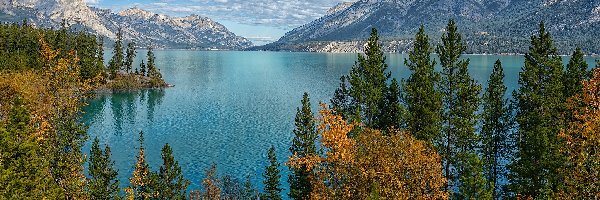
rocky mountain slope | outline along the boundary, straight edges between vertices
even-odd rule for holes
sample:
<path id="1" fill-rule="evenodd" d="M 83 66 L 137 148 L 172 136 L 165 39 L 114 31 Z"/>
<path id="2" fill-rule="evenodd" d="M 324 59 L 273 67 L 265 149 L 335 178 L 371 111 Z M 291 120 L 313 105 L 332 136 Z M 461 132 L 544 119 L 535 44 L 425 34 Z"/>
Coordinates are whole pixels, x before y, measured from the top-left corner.
<path id="1" fill-rule="evenodd" d="M 379 31 L 386 49 L 393 52 L 402 52 L 409 49 L 413 38 L 420 25 L 424 25 L 434 42 L 440 37 L 449 18 L 456 20 L 470 47 L 469 53 L 521 53 L 527 50 L 529 36 L 537 30 L 540 21 L 544 21 L 557 42 L 560 51 L 566 53 L 573 50 L 577 46 L 581 46 L 589 53 L 599 53 L 600 44 L 596 38 L 600 33 L 600 1 L 592 0 L 360 0 L 350 5 L 344 3 L 334 8 L 324 16 L 316 20 L 291 31 L 274 43 L 258 48 L 268 50 L 316 51 L 360 51 L 362 46 L 354 43 L 366 39 L 372 27 L 376 27 Z"/>
<path id="2" fill-rule="evenodd" d="M 73 29 L 88 31 L 111 39 L 115 38 L 117 31 L 121 29 L 126 40 L 136 42 L 137 46 L 145 47 L 151 45 L 155 47 L 162 48 L 207 49 L 243 49 L 253 45 L 250 41 L 242 37 L 237 36 L 222 25 L 208 18 L 195 15 L 184 17 L 171 17 L 166 15 L 156 14 L 136 8 L 127 9 L 115 14 L 110 10 L 88 7 L 83 0 L 0 0 L 0 22 L 15 22 L 19 23 L 25 20 L 37 26 L 49 28 L 60 28 L 63 20 Z"/>

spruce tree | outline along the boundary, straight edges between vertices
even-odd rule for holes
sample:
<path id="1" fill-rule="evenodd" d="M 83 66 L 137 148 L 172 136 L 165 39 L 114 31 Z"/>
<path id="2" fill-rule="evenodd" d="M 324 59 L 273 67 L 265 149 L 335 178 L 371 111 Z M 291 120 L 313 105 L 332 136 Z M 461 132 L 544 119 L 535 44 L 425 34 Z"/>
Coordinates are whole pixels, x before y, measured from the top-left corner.
<path id="1" fill-rule="evenodd" d="M 102 74 L 103 78 L 106 78 L 106 72 L 104 62 L 104 37 L 100 36 L 99 39 L 97 48 L 96 61 L 96 66 L 97 68 L 102 70 Z"/>
<path id="2" fill-rule="evenodd" d="M 359 114 L 353 118 L 360 119 L 364 123 L 366 127 L 371 127 L 381 129 L 387 127 L 379 122 L 383 108 L 385 95 L 387 87 L 386 82 L 389 78 L 391 76 L 389 72 L 386 72 L 388 66 L 385 62 L 385 57 L 379 43 L 379 37 L 375 28 L 373 28 L 364 51 L 365 55 L 359 54 L 358 56 L 358 60 L 351 70 L 348 81 L 351 86 L 349 89 L 349 94 L 353 101 L 352 110 L 355 114 Z"/>
<path id="3" fill-rule="evenodd" d="M 156 68 L 155 62 L 155 58 L 156 59 L 154 55 L 153 50 L 150 46 L 148 49 L 147 56 L 147 63 L 146 65 L 148 70 L 147 71 L 147 76 L 151 78 L 154 78 L 159 76 L 159 74 Z"/>
<path id="4" fill-rule="evenodd" d="M 405 60 L 405 64 L 412 72 L 409 78 L 403 81 L 404 95 L 404 101 L 406 102 L 408 111 L 407 122 L 408 130 L 412 133 L 415 138 L 432 143 L 436 139 L 440 137 L 441 129 L 441 123 L 442 103 L 441 94 L 435 87 L 440 79 L 439 73 L 434 71 L 435 61 L 431 61 L 431 54 L 433 50 L 429 43 L 428 37 L 425 33 L 424 27 L 422 25 L 415 37 L 414 47 L 409 53 L 409 58 Z"/>
<path id="5" fill-rule="evenodd" d="M 584 59 L 584 54 L 580 48 L 576 48 L 572 55 L 568 64 L 567 63 L 566 71 L 564 75 L 564 96 L 567 98 L 577 94 L 581 93 L 582 87 L 581 81 L 588 79 L 590 73 L 587 71 L 588 65 Z"/>
<path id="6" fill-rule="evenodd" d="M 525 64 L 519 75 L 519 89 L 513 93 L 516 107 L 516 114 L 515 119 L 518 124 L 517 139 L 516 143 L 517 147 L 516 159 L 510 164 L 509 183 L 507 189 L 511 194 L 525 197 L 542 198 L 549 198 L 560 186 L 562 178 L 558 169 L 564 159 L 559 153 L 560 141 L 557 135 L 564 125 L 562 115 L 564 104 L 562 77 L 563 72 L 562 62 L 553 43 L 551 36 L 546 30 L 543 21 L 539 27 L 539 34 L 531 36 L 531 45 L 528 52 L 525 56 Z"/>
<path id="7" fill-rule="evenodd" d="M 165 144 L 161 152 L 163 163 L 159 170 L 158 179 L 159 186 L 158 195 L 158 199 L 173 199 L 173 200 L 177 199 L 184 200 L 186 196 L 186 192 L 188 185 L 189 187 L 190 182 L 184 178 L 182 173 L 181 168 L 178 163 L 173 156 L 173 152 L 171 148 L 168 144 Z"/>
<path id="8" fill-rule="evenodd" d="M 64 194 L 53 178 L 49 176 L 47 170 L 48 160 L 43 152 L 47 149 L 42 149 L 38 142 L 36 137 L 31 137 L 31 118 L 29 110 L 21 98 L 15 98 L 11 104 L 11 108 L 6 117 L 6 121 L 0 122 L 0 186 L 0 199 L 39 199 L 48 198 L 53 199 L 60 198 L 64 198 Z"/>
<path id="9" fill-rule="evenodd" d="M 336 114 L 341 116 L 345 119 L 349 118 L 350 113 L 347 113 L 351 110 L 350 107 L 351 100 L 350 98 L 348 89 L 347 76 L 346 77 L 345 75 L 340 77 L 340 82 L 339 87 L 335 90 L 334 95 L 334 97 L 330 100 L 331 104 L 331 109 L 336 112 Z"/>
<path id="10" fill-rule="evenodd" d="M 493 199 L 493 183 L 490 185 L 483 171 L 484 164 L 476 153 L 460 153 L 459 157 L 464 157 L 464 165 L 462 170 L 463 176 L 460 176 L 460 186 L 457 195 L 455 195 L 455 199 L 489 200 Z"/>
<path id="11" fill-rule="evenodd" d="M 295 120 L 295 129 L 293 130 L 294 136 L 290 150 L 289 148 L 291 154 L 299 157 L 304 157 L 310 155 L 315 155 L 317 152 L 315 143 L 318 137 L 316 129 L 308 93 L 304 93 L 302 101 L 302 107 L 297 109 Z M 304 166 L 300 168 L 289 166 L 291 174 L 289 176 L 288 181 L 290 185 L 290 190 L 289 197 L 297 200 L 301 199 L 305 199 L 309 197 L 312 191 L 312 187 L 309 178 L 311 172 Z"/>
<path id="12" fill-rule="evenodd" d="M 400 87 L 397 79 L 393 78 L 385 94 L 384 105 L 384 109 L 382 109 L 381 118 L 380 120 L 384 127 L 382 128 L 388 128 L 388 129 L 392 128 L 397 129 L 404 128 L 404 122 L 403 117 L 405 113 L 405 109 L 400 102 L 401 93 L 400 92 Z"/>
<path id="13" fill-rule="evenodd" d="M 449 182 L 448 185 L 452 186 L 461 175 L 469 175 L 462 173 L 463 168 L 467 168 L 472 166 L 464 166 L 469 163 L 461 155 L 474 152 L 478 138 L 475 132 L 475 127 L 477 120 L 476 112 L 479 105 L 479 95 L 481 87 L 475 80 L 471 78 L 468 72 L 469 59 L 460 59 L 460 57 L 467 47 L 463 42 L 460 34 L 454 20 L 450 20 L 446 28 L 446 32 L 442 35 L 441 44 L 437 47 L 436 51 L 439 56 L 442 68 L 442 80 L 440 84 L 443 100 L 443 136 L 437 142 L 438 150 L 443 158 L 445 175 Z"/>
<path id="14" fill-rule="evenodd" d="M 119 29 L 117 33 L 117 35 L 113 51 L 113 56 L 109 62 L 109 66 L 110 78 L 113 79 L 115 78 L 118 71 L 119 70 L 123 68 L 124 59 L 123 50 L 123 37 L 121 29 Z"/>
<path id="15" fill-rule="evenodd" d="M 346 119 L 352 121 L 360 121 L 367 127 L 380 129 L 384 130 L 389 127 L 393 126 L 393 124 L 384 124 L 384 111 L 389 109 L 386 106 L 386 96 L 388 88 L 387 82 L 391 75 L 389 72 L 386 72 L 388 66 L 385 62 L 385 57 L 379 43 L 379 37 L 376 29 L 373 28 L 369 37 L 363 54 L 358 54 L 358 60 L 352 67 L 349 75 L 341 78 L 340 88 L 336 91 L 332 103 L 333 108 L 339 113 L 345 115 Z"/>
<path id="16" fill-rule="evenodd" d="M 156 174 L 151 171 L 149 166 L 146 161 L 145 157 L 145 153 L 143 132 L 140 132 L 139 141 L 139 152 L 137 156 L 137 159 L 132 176 L 129 178 L 130 182 L 130 186 L 124 190 L 128 193 L 126 198 L 131 199 L 142 200 L 146 199 L 155 198 L 156 194 L 157 186 L 157 179 Z"/>
<path id="17" fill-rule="evenodd" d="M 143 60 L 142 59 L 140 66 L 140 72 L 141 76 L 146 76 L 146 66 Z"/>
<path id="18" fill-rule="evenodd" d="M 240 195 L 240 199 L 247 200 L 257 200 L 259 196 L 258 192 L 255 188 L 250 180 L 250 176 L 246 176 L 246 181 L 244 182 L 242 190 Z"/>
<path id="19" fill-rule="evenodd" d="M 484 172 L 488 180 L 488 187 L 493 188 L 493 199 L 499 199 L 497 189 L 500 185 L 499 177 L 501 176 L 503 169 L 502 161 L 508 158 L 511 153 L 510 142 L 511 118 L 511 112 L 508 100 L 505 96 L 507 88 L 504 84 L 504 74 L 501 62 L 498 59 L 494 64 L 492 73 L 488 81 L 488 85 L 482 99 L 483 109 L 482 117 L 481 140 L 482 149 L 481 150 L 484 167 Z"/>
<path id="20" fill-rule="evenodd" d="M 119 183 L 117 179 L 118 174 L 114 167 L 114 162 L 110 160 L 110 154 L 111 156 L 110 148 L 106 145 L 104 152 L 100 147 L 98 138 L 94 138 L 90 152 L 90 159 L 88 165 L 89 174 L 91 178 L 87 184 L 89 195 L 91 199 L 119 199 Z"/>
<path id="21" fill-rule="evenodd" d="M 130 72 L 133 67 L 133 64 L 135 56 L 136 56 L 135 43 L 131 42 L 129 43 L 128 43 L 126 51 L 126 59 L 124 63 L 124 70 L 128 73 Z"/>
<path id="22" fill-rule="evenodd" d="M 274 145 L 268 151 L 267 157 L 268 155 L 269 165 L 265 168 L 265 172 L 263 174 L 264 180 L 263 182 L 265 186 L 264 190 L 264 194 L 261 195 L 261 199 L 274 200 L 282 200 L 281 193 L 282 187 L 281 189 L 280 178 L 281 177 L 279 167 L 280 165 L 277 160 Z"/>

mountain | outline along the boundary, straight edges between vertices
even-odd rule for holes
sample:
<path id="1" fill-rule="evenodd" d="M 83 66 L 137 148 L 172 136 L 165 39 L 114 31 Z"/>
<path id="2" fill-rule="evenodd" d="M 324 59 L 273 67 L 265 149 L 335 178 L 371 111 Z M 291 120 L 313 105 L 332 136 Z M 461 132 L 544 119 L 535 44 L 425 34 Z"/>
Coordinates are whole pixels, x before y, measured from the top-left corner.
<path id="1" fill-rule="evenodd" d="M 110 10 L 89 7 L 83 0 L 0 0 L 0 21 L 21 23 L 25 19 L 30 23 L 40 27 L 53 28 L 60 28 L 63 20 L 74 30 L 83 30 L 106 37 L 112 40 L 116 37 L 116 33 L 121 29 L 126 40 L 135 42 L 140 47 L 152 46 L 162 48 L 203 49 L 219 49 L 232 50 L 243 49 L 253 45 L 250 41 L 231 32 L 224 26 L 208 18 L 195 15 L 183 17 L 173 17 L 165 15 L 152 13 L 138 8 L 132 8 L 115 13 Z"/>
<path id="2" fill-rule="evenodd" d="M 596 39 L 600 32 L 600 1 L 594 0 L 360 0 L 353 3 L 343 3 L 333 8 L 324 16 L 303 26 L 294 29 L 286 34 L 276 42 L 257 48 L 264 50 L 321 51 L 348 51 L 353 52 L 362 50 L 362 42 L 369 34 L 372 27 L 377 28 L 383 41 L 384 49 L 391 52 L 405 52 L 410 48 L 412 40 L 420 25 L 424 25 L 430 37 L 434 42 L 438 41 L 449 19 L 455 19 L 465 40 L 469 46 L 468 53 L 521 53 L 526 52 L 529 42 L 529 36 L 537 31 L 540 21 L 545 21 L 548 29 L 554 37 L 560 52 L 567 53 L 578 46 L 591 53 L 600 53 L 600 43 Z"/>

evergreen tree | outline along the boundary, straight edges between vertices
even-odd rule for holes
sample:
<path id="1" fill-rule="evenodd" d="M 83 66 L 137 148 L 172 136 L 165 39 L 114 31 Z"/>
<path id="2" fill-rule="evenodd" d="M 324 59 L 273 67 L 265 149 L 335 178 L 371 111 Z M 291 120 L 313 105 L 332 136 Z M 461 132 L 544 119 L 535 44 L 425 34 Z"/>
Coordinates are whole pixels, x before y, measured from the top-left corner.
<path id="1" fill-rule="evenodd" d="M 147 56 L 147 63 L 146 65 L 148 70 L 147 72 L 147 76 L 153 78 L 161 78 L 161 76 L 156 67 L 155 63 L 155 59 L 156 59 L 154 55 L 153 50 L 150 46 L 148 49 Z"/>
<path id="2" fill-rule="evenodd" d="M 136 163 L 134 167 L 133 176 L 129 178 L 130 182 L 130 186 L 125 189 L 128 194 L 127 198 L 130 199 L 142 200 L 155 198 L 157 194 L 156 188 L 157 180 L 156 174 L 150 171 L 149 165 L 147 163 L 145 158 L 145 154 L 143 132 L 140 132 L 139 141 L 140 145 Z"/>
<path id="3" fill-rule="evenodd" d="M 350 107 L 350 99 L 347 82 L 346 79 L 348 78 L 345 76 L 341 76 L 340 78 L 340 82 L 339 87 L 335 90 L 334 94 L 334 97 L 330 100 L 331 104 L 331 109 L 335 111 L 337 115 L 341 115 L 344 119 L 348 119 L 350 113 L 347 113 L 351 110 Z"/>
<path id="4" fill-rule="evenodd" d="M 97 49 L 96 60 L 96 64 L 97 68 L 102 70 L 101 72 L 101 76 L 102 74 L 103 78 L 106 78 L 105 68 L 104 61 L 104 37 L 100 36 L 99 39 Z"/>
<path id="5" fill-rule="evenodd" d="M 36 138 L 32 137 L 30 124 L 31 118 L 28 108 L 24 104 L 23 99 L 17 98 L 12 101 L 12 107 L 7 116 L 6 121 L 0 121 L 0 182 L 2 186 L 0 188 L 0 199 L 39 199 L 48 198 L 52 199 L 65 198 L 59 187 L 53 179 L 47 175 L 47 171 L 48 160 L 41 154 L 44 150 L 40 148 Z"/>
<path id="6" fill-rule="evenodd" d="M 500 188 L 499 178 L 503 169 L 501 164 L 503 160 L 507 159 L 511 152 L 509 138 L 511 126 L 511 111 L 508 104 L 508 100 L 505 96 L 507 88 L 504 84 L 504 74 L 501 62 L 497 60 L 494 65 L 493 71 L 488 81 L 488 85 L 482 100 L 483 107 L 481 136 L 482 154 L 482 159 L 484 166 L 484 172 L 488 180 L 488 187 L 493 188 L 493 199 L 499 199 L 496 188 Z"/>
<path id="7" fill-rule="evenodd" d="M 561 59 L 554 46 L 550 34 L 546 31 L 543 21 L 539 27 L 539 34 L 531 36 L 531 47 L 525 57 L 525 64 L 519 75 L 519 89 L 513 93 L 516 106 L 516 114 L 515 118 L 519 128 L 517 132 L 517 150 L 516 158 L 510 166 L 508 191 L 514 195 L 520 195 L 524 197 L 543 198 L 549 198 L 552 193 L 558 189 L 563 181 L 558 169 L 565 159 L 558 153 L 561 145 L 557 135 L 564 124 L 561 115 L 564 103 L 562 79 L 563 69 Z"/>
<path id="8" fill-rule="evenodd" d="M 142 59 L 140 66 L 140 73 L 142 76 L 146 76 L 146 66 L 143 60 Z"/>
<path id="9" fill-rule="evenodd" d="M 117 179 L 118 174 L 114 167 L 114 162 L 110 160 L 110 148 L 106 145 L 104 152 L 100 147 L 98 138 L 94 139 L 90 152 L 90 159 L 88 163 L 89 167 L 88 167 L 90 178 L 89 182 L 87 184 L 89 195 L 91 199 L 119 199 L 119 183 Z"/>
<path id="10" fill-rule="evenodd" d="M 135 43 L 131 42 L 129 43 L 128 43 L 126 51 L 126 59 L 124 63 L 124 67 L 126 72 L 129 73 L 131 70 L 133 66 L 134 59 L 136 55 Z"/>
<path id="11" fill-rule="evenodd" d="M 564 97 L 568 98 L 576 94 L 581 93 L 582 87 L 581 81 L 588 79 L 590 74 L 587 70 L 588 66 L 584 59 L 584 55 L 581 49 L 577 48 L 573 53 L 568 64 L 567 63 L 566 71 L 564 75 Z"/>
<path id="12" fill-rule="evenodd" d="M 468 69 L 469 60 L 460 59 L 461 54 L 466 50 L 466 46 L 463 42 L 454 20 L 450 20 L 446 28 L 446 33 L 442 34 L 441 43 L 437 48 L 436 51 L 439 56 L 442 68 L 442 79 L 440 87 L 443 97 L 444 112 L 443 113 L 443 138 L 439 138 L 437 143 L 438 149 L 443 158 L 445 175 L 449 182 L 450 187 L 460 176 L 468 174 L 462 174 L 462 168 L 468 168 L 473 166 L 468 166 L 460 165 L 460 163 L 469 164 L 459 154 L 474 153 L 478 138 L 475 132 L 475 127 L 477 119 L 476 112 L 479 105 L 479 95 L 481 88 L 479 84 L 469 76 Z M 456 173 L 451 169 L 457 169 Z"/>
<path id="13" fill-rule="evenodd" d="M 434 71 L 435 61 L 431 61 L 431 54 L 433 50 L 429 43 L 428 37 L 425 32 L 422 25 L 415 37 L 414 47 L 409 53 L 409 59 L 405 59 L 405 64 L 412 72 L 409 78 L 403 81 L 404 95 L 404 101 L 406 102 L 408 111 L 407 120 L 408 130 L 418 139 L 430 142 L 431 143 L 440 136 L 441 128 L 441 122 L 442 104 L 441 93 L 436 89 L 435 85 L 439 82 L 440 78 L 439 74 Z"/>
<path id="14" fill-rule="evenodd" d="M 398 81 L 394 78 L 393 78 L 385 94 L 385 98 L 384 103 L 385 105 L 381 115 L 382 116 L 380 120 L 383 125 L 384 123 L 385 128 L 396 128 L 394 129 L 404 128 L 404 122 L 403 117 L 406 111 L 404 107 L 400 103 L 400 87 Z"/>
<path id="15" fill-rule="evenodd" d="M 109 66 L 110 78 L 113 79 L 115 78 L 118 71 L 119 70 L 123 68 L 124 61 L 123 48 L 123 37 L 121 29 L 119 29 L 117 33 L 117 37 L 115 43 L 113 51 L 113 56 L 109 62 Z"/>
<path id="16" fill-rule="evenodd" d="M 465 162 L 464 163 L 463 176 L 460 176 L 460 183 L 459 192 L 456 199 L 485 200 L 489 200 L 494 199 L 492 195 L 493 187 L 493 183 L 489 184 L 482 169 L 483 169 L 484 165 L 477 154 L 473 153 L 461 153 L 460 157 L 464 157 Z"/>
<path id="17" fill-rule="evenodd" d="M 188 186 L 190 182 L 184 178 L 182 173 L 181 168 L 176 160 L 174 159 L 173 154 L 171 147 L 167 144 L 165 144 L 162 150 L 162 157 L 163 163 L 159 170 L 159 179 L 158 181 L 160 185 L 158 193 L 158 198 L 167 200 L 175 199 L 179 199 L 183 200 L 186 196 L 185 194 Z"/>
<path id="18" fill-rule="evenodd" d="M 293 130 L 294 136 L 290 150 L 291 154 L 300 157 L 305 157 L 309 155 L 315 155 L 317 152 L 315 143 L 318 137 L 316 129 L 308 93 L 304 93 L 302 101 L 302 108 L 297 108 L 297 111 L 295 119 L 295 124 L 296 128 Z M 289 166 L 291 174 L 289 176 L 288 181 L 290 185 L 290 190 L 289 197 L 297 200 L 301 199 L 305 199 L 309 197 L 312 191 L 312 187 L 309 179 L 310 173 L 305 166 L 297 168 L 298 167 Z"/>
<path id="19" fill-rule="evenodd" d="M 375 28 L 373 28 L 364 51 L 365 55 L 359 54 L 357 63 L 352 68 L 349 76 L 348 77 L 348 81 L 351 86 L 348 91 L 354 105 L 351 106 L 352 112 L 358 115 L 353 118 L 360 119 L 367 127 L 382 128 L 388 127 L 380 123 L 381 113 L 384 108 L 382 108 L 387 88 L 386 82 L 389 78 L 391 76 L 389 72 L 386 72 L 388 66 L 385 62 L 385 57 L 379 43 L 379 37 Z"/>
<path id="20" fill-rule="evenodd" d="M 243 189 L 240 196 L 240 199 L 245 200 L 257 200 L 259 196 L 258 191 L 255 189 L 250 180 L 250 176 L 247 176 L 243 186 Z"/>
<path id="21" fill-rule="evenodd" d="M 269 166 L 266 167 L 263 176 L 265 179 L 263 182 L 265 186 L 264 190 L 264 194 L 261 195 L 261 199 L 274 200 L 282 200 L 281 194 L 281 190 L 280 177 L 281 177 L 279 168 L 280 164 L 278 163 L 275 152 L 275 148 L 272 146 L 268 151 Z"/>
<path id="22" fill-rule="evenodd" d="M 385 130 L 386 128 L 394 126 L 394 124 L 384 124 L 384 111 L 389 110 L 385 101 L 388 88 L 387 82 L 391 75 L 389 72 L 386 72 L 388 66 L 385 62 L 385 57 L 379 43 L 379 37 L 375 28 L 373 28 L 363 54 L 358 54 L 358 60 L 353 66 L 349 75 L 341 78 L 340 88 L 336 92 L 334 98 L 332 99 L 333 107 L 345 116 L 348 120 L 357 121 L 364 123 L 366 127 Z M 345 81 L 347 81 L 350 87 L 347 87 Z"/>

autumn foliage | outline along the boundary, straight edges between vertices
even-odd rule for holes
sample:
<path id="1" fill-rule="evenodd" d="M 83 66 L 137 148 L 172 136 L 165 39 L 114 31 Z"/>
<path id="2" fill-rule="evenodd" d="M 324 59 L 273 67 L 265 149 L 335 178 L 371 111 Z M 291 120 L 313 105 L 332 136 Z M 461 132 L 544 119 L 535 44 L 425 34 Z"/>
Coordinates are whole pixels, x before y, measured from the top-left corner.
<path id="1" fill-rule="evenodd" d="M 402 199 L 448 199 L 448 194 L 442 190 L 447 181 L 442 175 L 441 158 L 429 144 L 415 139 L 411 136 L 401 131 L 397 131 L 389 136 L 384 135 L 378 130 L 363 128 L 362 132 L 355 138 L 348 137 L 349 132 L 360 126 L 356 124 L 349 124 L 340 116 L 336 115 L 322 103 L 320 114 L 318 129 L 321 139 L 322 147 L 325 153 L 321 155 L 309 155 L 304 157 L 292 156 L 287 164 L 291 166 L 300 166 L 304 165 L 315 174 L 310 180 L 314 188 L 311 195 L 311 199 L 364 199 L 373 198 Z"/>
<path id="2" fill-rule="evenodd" d="M 91 80 L 84 80 L 79 77 L 80 71 L 79 59 L 73 50 L 64 55 L 60 55 L 60 49 L 52 49 L 40 34 L 39 40 L 40 48 L 39 57 L 43 65 L 42 69 L 28 69 L 21 71 L 0 71 L 0 125 L 11 128 L 11 122 L 7 119 L 15 117 L 10 115 L 11 111 L 18 107 L 27 112 L 21 112 L 22 118 L 27 120 L 18 123 L 26 123 L 27 129 L 9 131 L 18 134 L 10 136 L 2 136 L 6 139 L 0 144 L 0 165 L 6 170 L 1 173 L 9 178 L 1 182 L 10 184 L 2 194 L 11 196 L 11 198 L 53 198 L 59 196 L 71 199 L 85 199 L 85 178 L 83 171 L 84 158 L 80 151 L 84 141 L 85 131 L 78 122 L 84 104 L 83 100 L 89 93 Z M 26 166 L 38 166 L 28 174 L 19 173 Z M 3 149 L 7 147 L 14 147 L 28 152 L 25 154 L 14 153 L 16 149 Z M 24 193 L 19 193 L 19 188 L 28 188 Z M 29 146 L 24 146 L 24 144 L 36 144 Z"/>
<path id="3" fill-rule="evenodd" d="M 561 191 L 559 195 L 560 198 L 577 199 L 596 199 L 600 198 L 600 69 L 596 68 L 593 72 L 593 76 L 591 80 L 582 82 L 582 93 L 576 95 L 567 101 L 568 109 L 574 114 L 574 119 L 566 129 L 562 130 L 559 136 L 565 140 L 565 146 L 561 152 L 567 157 L 568 161 L 564 167 L 564 171 L 567 173 L 565 183 L 565 190 Z"/>

